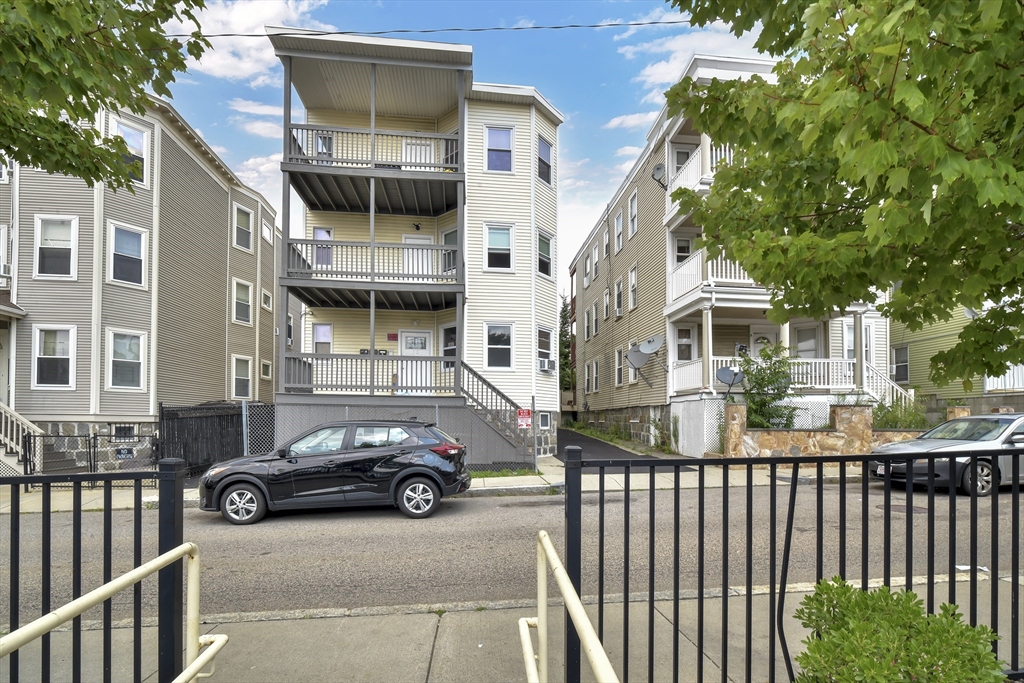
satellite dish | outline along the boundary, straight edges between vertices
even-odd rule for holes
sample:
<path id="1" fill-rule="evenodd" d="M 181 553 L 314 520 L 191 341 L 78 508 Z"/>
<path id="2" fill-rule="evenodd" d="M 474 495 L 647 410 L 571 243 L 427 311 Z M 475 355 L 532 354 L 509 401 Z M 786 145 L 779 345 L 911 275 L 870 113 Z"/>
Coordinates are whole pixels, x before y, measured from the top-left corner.
<path id="1" fill-rule="evenodd" d="M 656 181 L 660 183 L 664 179 L 665 175 L 665 165 L 660 163 L 655 165 L 652 171 L 652 178 Z"/>
<path id="2" fill-rule="evenodd" d="M 637 347 L 633 347 L 626 352 L 626 359 L 633 368 L 638 369 L 645 365 L 649 359 L 649 354 L 642 351 Z"/>
<path id="3" fill-rule="evenodd" d="M 978 318 L 978 312 L 974 309 L 969 307 L 964 309 L 964 314 L 966 318 L 972 320 Z"/>
<path id="4" fill-rule="evenodd" d="M 646 354 L 654 354 L 661 348 L 664 343 L 664 337 L 659 335 L 655 335 L 640 343 L 637 347 L 640 351 Z"/>
<path id="5" fill-rule="evenodd" d="M 743 378 L 743 372 L 733 367 L 721 367 L 716 372 L 716 378 L 722 383 L 730 386 L 742 382 Z"/>

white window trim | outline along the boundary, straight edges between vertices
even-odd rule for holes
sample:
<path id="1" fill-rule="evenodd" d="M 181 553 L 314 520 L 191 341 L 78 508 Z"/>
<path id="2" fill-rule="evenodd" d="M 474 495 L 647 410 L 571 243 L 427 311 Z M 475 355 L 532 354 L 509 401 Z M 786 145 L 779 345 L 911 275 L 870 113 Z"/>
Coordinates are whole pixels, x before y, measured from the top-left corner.
<path id="1" fill-rule="evenodd" d="M 584 324 L 585 342 L 590 340 L 591 336 L 591 332 L 590 317 L 591 313 L 589 308 L 584 310 L 584 317 L 585 319 Z"/>
<path id="2" fill-rule="evenodd" d="M 554 187 L 554 180 L 555 176 L 554 167 L 554 145 L 547 140 L 543 135 L 537 134 L 537 141 L 536 157 L 537 161 L 537 179 L 550 187 Z M 545 181 L 539 174 L 539 166 L 541 158 L 540 153 L 540 141 L 542 140 L 549 146 L 549 156 L 551 156 L 551 161 L 549 161 L 549 172 L 550 180 Z M 514 134 L 513 136 L 513 161 L 514 159 Z"/>
<path id="3" fill-rule="evenodd" d="M 688 252 L 684 261 L 693 255 L 692 246 L 693 248 L 693 240 L 689 237 L 676 237 L 674 241 L 674 250 L 675 248 L 674 258 L 678 260 L 679 252 L 679 242 L 686 241 L 688 248 Z M 676 265 L 683 263 L 677 260 Z"/>
<path id="4" fill-rule="evenodd" d="M 261 358 L 260 365 L 260 379 L 265 380 L 273 380 L 273 366 L 272 362 Z M 264 374 L 263 371 L 264 367 L 270 368 L 270 374 Z"/>
<path id="5" fill-rule="evenodd" d="M 107 327 L 106 332 L 106 374 L 105 391 L 121 393 L 145 393 L 147 389 L 147 351 L 148 346 L 146 333 L 141 331 Z M 113 353 L 113 338 L 115 334 L 126 334 L 140 337 L 140 361 L 141 365 L 140 378 L 140 387 L 115 387 L 112 383 Z"/>
<path id="6" fill-rule="evenodd" d="M 555 280 L 555 240 L 553 235 L 545 230 L 538 230 L 537 244 L 538 256 L 538 265 L 537 274 L 549 280 Z M 549 256 L 550 274 L 545 274 L 539 271 L 539 259 L 540 255 L 539 244 L 541 237 L 546 238 L 549 242 Z"/>
<path id="7" fill-rule="evenodd" d="M 615 349 L 614 385 L 618 387 L 623 385 L 625 377 L 625 373 L 624 371 L 626 366 L 625 357 L 625 351 L 622 346 Z"/>
<path id="8" fill-rule="evenodd" d="M 110 220 L 107 226 L 107 271 L 105 281 L 106 283 L 138 290 L 148 290 L 148 274 L 149 260 L 148 256 L 149 238 L 149 230 L 124 223 Z M 140 234 L 142 238 L 142 284 L 113 279 L 114 266 L 115 229 L 118 228 Z"/>
<path id="9" fill-rule="evenodd" d="M 592 305 L 591 310 L 592 310 L 593 330 L 593 336 L 597 336 L 599 327 L 598 323 L 599 315 L 599 302 L 595 301 Z"/>
<path id="10" fill-rule="evenodd" d="M 614 252 L 617 253 L 622 249 L 624 243 L 622 239 L 624 227 L 623 224 L 623 212 L 620 208 L 616 216 L 614 225 L 615 231 L 614 241 L 615 240 Z"/>
<path id="11" fill-rule="evenodd" d="M 333 323 L 311 323 L 310 332 L 310 349 L 312 354 L 317 354 L 316 347 L 317 342 L 316 337 L 316 327 L 321 326 L 330 328 L 330 347 L 328 354 L 334 354 L 334 336 Z"/>
<path id="12" fill-rule="evenodd" d="M 252 327 L 255 316 L 255 310 L 252 300 L 252 296 L 254 289 L 252 283 L 236 278 L 232 278 L 232 283 L 231 290 L 229 294 L 230 299 L 230 321 L 235 324 Z M 236 319 L 236 290 L 238 284 L 246 285 L 249 289 L 249 299 L 250 313 L 248 322 L 243 321 Z"/>
<path id="13" fill-rule="evenodd" d="M 255 216 L 254 212 L 237 202 L 233 202 L 232 218 L 231 229 L 232 233 L 231 238 L 231 243 L 234 248 L 247 253 L 253 253 L 255 241 L 254 236 L 254 226 Z M 242 247 L 237 242 L 237 234 L 238 230 L 237 217 L 237 212 L 240 210 L 250 215 L 250 226 L 249 230 L 250 236 L 250 244 L 249 248 Z"/>
<path id="14" fill-rule="evenodd" d="M 638 196 L 637 190 L 634 190 L 630 197 L 629 202 L 627 205 L 627 213 L 631 214 L 627 220 L 627 225 L 628 239 L 631 240 L 634 235 L 638 232 L 639 213 Z M 634 203 L 636 207 L 636 214 L 634 217 L 631 213 Z M 634 219 L 631 223 L 629 219 Z"/>
<path id="15" fill-rule="evenodd" d="M 608 258 L 610 251 L 610 232 L 607 227 L 603 232 L 603 239 L 602 243 L 603 245 L 602 249 L 604 258 Z"/>
<path id="16" fill-rule="evenodd" d="M 79 216 L 75 215 L 45 214 L 34 214 L 34 221 L 33 279 L 65 281 L 77 281 L 78 269 Z M 39 259 L 39 251 L 41 244 L 41 229 L 43 220 L 71 220 L 71 242 L 70 275 L 38 274 Z"/>
<path id="17" fill-rule="evenodd" d="M 497 222 L 484 222 L 484 251 L 483 266 L 482 270 L 485 272 L 506 273 L 514 274 L 516 272 L 515 245 L 515 224 L 511 223 Z M 510 256 L 510 268 L 503 268 L 491 267 L 487 265 L 488 261 L 489 243 L 489 232 L 490 228 L 506 228 L 509 230 Z"/>
<path id="18" fill-rule="evenodd" d="M 6 224 L 0 224 L 0 263 L 10 265 L 9 256 L 10 251 L 9 246 L 9 226 Z"/>
<path id="19" fill-rule="evenodd" d="M 612 297 L 612 307 L 615 313 L 615 317 L 618 318 L 622 316 L 624 307 L 615 305 L 617 299 L 621 299 L 623 292 L 623 282 L 620 277 L 616 282 Z"/>
<path id="20" fill-rule="evenodd" d="M 625 365 L 628 371 L 627 379 L 629 384 L 636 384 L 639 380 L 639 371 L 626 361 Z M 637 346 L 638 341 L 634 339 L 628 342 L 627 350 Z"/>
<path id="21" fill-rule="evenodd" d="M 592 361 L 593 370 L 592 375 L 592 383 L 591 387 L 592 391 L 591 393 L 599 393 L 600 386 L 598 378 L 599 374 L 599 362 L 597 358 Z"/>
<path id="22" fill-rule="evenodd" d="M 8 184 L 10 181 L 10 160 L 4 155 L 0 154 L 0 184 Z"/>
<path id="23" fill-rule="evenodd" d="M 43 391 L 72 391 L 76 390 L 77 342 L 77 325 L 32 325 L 31 389 Z M 39 333 L 43 330 L 69 330 L 69 385 L 37 385 L 37 361 L 39 350 Z"/>
<path id="24" fill-rule="evenodd" d="M 865 362 L 870 365 L 875 366 L 877 351 L 875 347 L 875 328 L 874 321 L 869 321 L 865 320 L 862 325 L 866 328 L 865 332 L 866 350 L 871 356 L 865 356 Z M 848 347 L 852 347 L 853 342 L 849 328 L 854 327 L 854 322 L 843 319 L 843 336 L 842 359 L 847 360 L 853 360 L 846 358 L 846 352 Z"/>
<path id="25" fill-rule="evenodd" d="M 893 382 L 900 384 L 909 384 L 910 380 L 910 360 L 909 343 L 905 343 L 892 346 L 890 349 L 890 357 L 891 371 L 889 375 Z M 907 367 L 907 379 L 901 381 L 896 379 L 895 369 L 897 365 L 895 355 L 897 349 L 907 349 L 907 360 L 905 364 Z"/>
<path id="26" fill-rule="evenodd" d="M 151 168 L 151 132 L 147 126 L 124 119 L 116 114 L 111 114 L 111 136 L 115 135 L 120 136 L 118 128 L 122 124 L 134 129 L 140 130 L 143 134 L 143 149 L 144 153 L 143 164 L 143 177 L 141 181 L 135 180 L 131 181 L 135 184 L 145 188 L 150 188 Z"/>
<path id="27" fill-rule="evenodd" d="M 798 351 L 798 332 L 809 329 L 814 330 L 815 336 L 815 358 L 820 358 L 823 350 L 823 343 L 820 324 L 815 323 L 813 324 L 804 324 L 791 326 L 790 341 L 790 354 L 792 358 L 799 358 L 796 354 Z M 845 345 L 843 352 L 845 357 Z"/>
<path id="28" fill-rule="evenodd" d="M 629 270 L 630 277 L 627 281 L 627 290 L 626 294 L 627 298 L 627 306 L 630 311 L 638 307 L 639 305 L 639 287 L 638 268 L 635 263 Z M 636 290 L 635 302 L 634 300 L 632 283 L 635 279 L 636 285 L 635 292 Z"/>
<path id="29" fill-rule="evenodd" d="M 539 429 L 544 430 L 550 430 L 551 426 L 550 412 L 538 412 L 538 425 Z"/>
<path id="30" fill-rule="evenodd" d="M 265 242 L 273 245 L 274 239 L 275 226 L 265 220 L 261 223 L 263 227 L 270 227 L 270 239 L 268 240 L 261 230 L 261 235 Z"/>
<path id="31" fill-rule="evenodd" d="M 541 359 L 541 355 L 542 350 L 539 341 L 539 333 L 543 331 L 549 334 L 550 345 L 547 350 L 549 363 L 554 363 L 556 367 L 553 369 L 541 374 L 549 375 L 557 370 L 557 362 L 558 360 L 556 350 L 556 331 L 548 326 L 540 325 L 537 328 L 538 341 L 537 339 L 537 361 Z M 540 372 L 539 367 L 535 371 Z"/>
<path id="32" fill-rule="evenodd" d="M 515 352 L 516 348 L 515 343 L 516 336 L 515 329 L 515 323 L 511 321 L 484 321 L 483 326 L 483 364 L 486 369 L 496 372 L 504 372 L 515 373 Z M 510 344 L 510 367 L 498 366 L 490 366 L 488 362 L 488 326 L 509 326 L 511 335 Z"/>
<path id="33" fill-rule="evenodd" d="M 593 279 L 596 283 L 599 271 L 599 267 L 600 255 L 599 245 L 595 244 L 592 248 L 592 273 Z"/>
<path id="34" fill-rule="evenodd" d="M 584 283 L 583 285 L 584 289 L 588 288 L 590 284 L 591 278 L 591 258 L 589 254 L 586 254 L 584 261 Z"/>
<path id="35" fill-rule="evenodd" d="M 232 354 L 231 359 L 230 373 L 231 381 L 231 393 L 232 399 L 251 399 L 253 392 L 253 358 L 248 356 Z M 249 394 L 245 396 L 235 395 L 235 382 L 236 378 L 235 371 L 236 360 L 247 360 L 249 367 L 249 374 L 248 378 L 249 384 Z"/>
<path id="36" fill-rule="evenodd" d="M 698 350 L 697 326 L 694 324 L 678 324 L 674 326 L 675 328 L 675 345 L 674 353 L 676 362 L 688 362 L 701 359 Z M 681 360 L 678 356 L 678 350 L 679 338 L 678 329 L 688 329 L 690 332 L 690 344 L 692 351 L 690 361 Z"/>
<path id="37" fill-rule="evenodd" d="M 269 311 L 273 311 L 273 298 L 271 293 L 265 289 L 261 289 L 261 299 L 260 304 L 262 308 Z M 267 305 L 264 301 L 269 298 L 271 304 Z"/>
<path id="38" fill-rule="evenodd" d="M 604 319 L 608 320 L 611 312 L 612 306 L 611 292 L 609 288 L 606 287 L 604 291 L 603 306 L 604 304 Z"/>
<path id="39" fill-rule="evenodd" d="M 516 141 L 516 125 L 493 123 L 495 124 L 483 124 L 483 143 L 482 147 L 483 155 L 483 173 L 503 175 L 515 175 L 516 171 L 516 155 L 515 151 Z M 487 156 L 488 148 L 488 129 L 502 129 L 511 131 L 510 140 L 510 150 L 511 156 L 510 171 L 492 170 L 488 168 L 488 161 Z"/>

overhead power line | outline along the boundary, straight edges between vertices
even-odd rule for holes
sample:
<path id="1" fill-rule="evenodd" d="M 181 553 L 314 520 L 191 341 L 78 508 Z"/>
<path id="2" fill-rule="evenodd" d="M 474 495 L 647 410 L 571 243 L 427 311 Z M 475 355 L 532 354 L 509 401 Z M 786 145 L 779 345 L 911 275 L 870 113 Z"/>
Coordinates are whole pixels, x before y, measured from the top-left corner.
<path id="1" fill-rule="evenodd" d="M 307 30 L 291 33 L 287 32 L 275 33 L 274 36 L 301 37 L 346 35 L 369 36 L 380 36 L 394 34 L 428 34 L 452 32 L 459 33 L 498 32 L 543 30 L 590 29 L 626 27 L 669 26 L 691 23 L 689 19 L 681 18 L 676 20 L 621 22 L 609 22 L 593 24 L 574 24 L 533 26 L 461 27 L 426 29 L 398 29 L 378 31 L 333 31 Z M 249 38 L 267 38 L 267 33 L 202 33 L 204 38 L 238 37 Z M 192 34 L 167 34 L 171 38 L 189 38 Z"/>

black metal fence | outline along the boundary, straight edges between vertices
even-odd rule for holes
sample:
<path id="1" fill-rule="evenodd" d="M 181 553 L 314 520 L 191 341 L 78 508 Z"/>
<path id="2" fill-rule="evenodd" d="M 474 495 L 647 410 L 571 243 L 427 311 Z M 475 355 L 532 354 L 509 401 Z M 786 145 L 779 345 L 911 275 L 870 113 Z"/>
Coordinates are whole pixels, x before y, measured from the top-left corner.
<path id="1" fill-rule="evenodd" d="M 964 466 L 938 455 L 904 456 L 838 456 L 722 459 L 585 459 L 578 447 L 566 448 L 566 570 L 585 602 L 596 603 L 597 631 L 624 683 L 631 675 L 644 680 L 795 680 L 794 654 L 807 634 L 792 613 L 817 581 L 839 576 L 866 590 L 883 585 L 917 592 L 929 613 L 937 613 L 942 601 L 958 605 L 970 625 L 987 624 L 1001 636 L 992 646 L 1011 680 L 1024 680 L 1021 660 L 1020 478 L 1022 449 L 967 453 Z M 998 458 L 997 487 L 987 498 L 940 486 L 946 468 L 958 467 L 953 482 L 981 481 Z M 566 681 L 580 681 L 580 642 L 570 619 L 566 616 Z M 626 493 L 608 491 L 612 476 Z M 639 477 L 644 491 L 629 491 Z"/>
<path id="2" fill-rule="evenodd" d="M 192 406 L 168 406 L 161 403 L 159 414 L 159 429 L 163 457 L 181 458 L 186 462 L 186 470 L 195 471 L 204 469 L 213 464 L 244 455 L 243 417 L 241 404 L 229 403 L 217 403 Z"/>
<path id="3" fill-rule="evenodd" d="M 154 470 L 157 464 L 159 445 L 156 436 L 139 434 L 133 430 L 130 432 L 116 432 L 108 434 L 75 435 L 30 434 L 25 436 L 24 474 L 67 475 L 125 471 Z M 26 487 L 39 486 L 26 481 Z M 88 486 L 97 486 L 95 481 Z"/>
<path id="4" fill-rule="evenodd" d="M 8 582 L 0 582 L 0 600 L 9 604 L 7 631 L 11 632 L 147 561 L 183 543 L 182 525 L 183 461 L 162 460 L 157 471 L 131 471 L 45 475 L 41 474 L 0 478 L 0 489 L 9 491 L 10 513 L 4 516 L 9 529 L 2 550 L 7 562 Z M 72 619 L 70 632 L 51 632 L 7 656 L 8 680 L 14 683 L 24 680 L 113 680 L 115 665 L 130 662 L 131 679 L 139 683 L 153 673 L 144 663 L 142 630 L 147 616 L 156 613 L 158 629 L 157 681 L 172 681 L 183 669 L 183 562 L 179 561 L 159 571 L 154 591 L 153 580 L 145 580 L 93 609 L 103 610 L 98 620 Z M 157 534 L 144 534 L 142 495 L 144 483 L 159 482 L 160 503 L 158 514 Z M 98 486 L 103 490 L 102 512 L 82 514 L 84 490 Z M 113 511 L 114 488 L 129 484 L 134 490 L 132 510 Z M 114 637 L 114 625 L 131 629 L 131 638 Z M 26 483 L 42 489 L 25 497 L 20 489 Z M 56 504 L 54 498 L 71 496 L 70 506 Z M 57 485 L 71 485 L 71 492 L 54 490 Z M 40 514 L 24 515 L 30 505 L 33 511 L 38 504 Z"/>

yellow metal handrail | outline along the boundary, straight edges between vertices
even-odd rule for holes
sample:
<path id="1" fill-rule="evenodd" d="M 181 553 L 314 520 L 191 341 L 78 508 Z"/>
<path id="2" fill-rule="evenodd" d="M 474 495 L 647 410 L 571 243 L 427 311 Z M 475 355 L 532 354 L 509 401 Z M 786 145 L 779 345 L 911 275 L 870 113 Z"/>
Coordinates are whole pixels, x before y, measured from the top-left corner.
<path id="1" fill-rule="evenodd" d="M 538 587 L 537 618 L 520 618 L 519 629 L 528 683 L 548 683 L 547 638 L 547 611 L 548 603 L 547 578 L 549 566 L 571 619 L 577 630 L 582 648 L 598 683 L 620 683 L 617 676 L 577 593 L 546 531 L 540 530 L 538 534 L 537 549 Z M 529 631 L 530 627 L 538 630 L 538 646 L 536 655 Z"/>
<path id="2" fill-rule="evenodd" d="M 221 634 L 199 636 L 199 549 L 195 543 L 185 543 L 165 553 L 14 631 L 0 638 L 0 657 L 5 656 L 60 626 L 160 570 L 184 557 L 188 557 L 186 603 L 186 668 L 172 683 L 184 683 L 211 676 L 214 672 L 200 673 L 203 669 L 227 643 L 229 636 Z M 204 646 L 210 646 L 200 654 L 199 649 Z"/>

